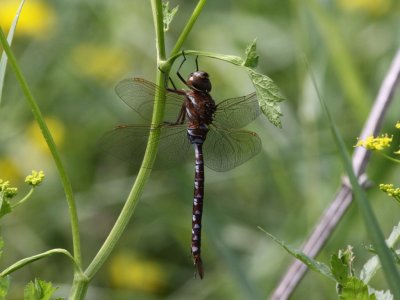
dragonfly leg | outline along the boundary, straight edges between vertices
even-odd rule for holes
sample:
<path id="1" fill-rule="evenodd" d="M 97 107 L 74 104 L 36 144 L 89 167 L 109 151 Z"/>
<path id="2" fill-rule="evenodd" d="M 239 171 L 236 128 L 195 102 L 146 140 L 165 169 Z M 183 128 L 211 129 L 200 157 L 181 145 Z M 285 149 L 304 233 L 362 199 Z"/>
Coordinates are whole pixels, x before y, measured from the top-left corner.
<path id="1" fill-rule="evenodd" d="M 176 124 L 183 124 L 185 120 L 186 114 L 186 107 L 184 103 L 183 103 L 181 107 L 180 112 L 178 116 L 178 118 L 176 122 Z"/>
<path id="2" fill-rule="evenodd" d="M 182 76 L 180 73 L 180 70 L 183 65 L 184 64 L 186 60 L 186 57 L 183 49 L 182 52 L 183 59 L 176 73 L 179 79 L 186 85 L 187 85 L 186 81 Z"/>
<path id="3" fill-rule="evenodd" d="M 172 85 L 174 90 L 178 90 L 177 89 L 171 77 L 169 77 L 169 80 Z M 168 86 L 166 84 L 166 86 L 168 90 Z"/>
<path id="4" fill-rule="evenodd" d="M 198 62 L 198 60 L 199 56 L 197 54 L 195 61 L 196 67 L 196 71 L 199 71 Z"/>

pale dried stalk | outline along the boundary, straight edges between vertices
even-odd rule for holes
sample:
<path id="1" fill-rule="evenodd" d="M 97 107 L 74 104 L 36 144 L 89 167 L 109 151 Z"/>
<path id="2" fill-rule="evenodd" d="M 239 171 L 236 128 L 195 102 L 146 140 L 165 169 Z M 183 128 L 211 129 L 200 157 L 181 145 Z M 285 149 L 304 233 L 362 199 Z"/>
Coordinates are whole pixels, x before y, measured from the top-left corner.
<path id="1" fill-rule="evenodd" d="M 352 192 L 350 186 L 345 179 L 335 198 L 323 214 L 312 233 L 302 247 L 302 251 L 309 257 L 315 257 L 323 247 L 352 202 Z M 400 48 L 396 54 L 381 86 L 369 116 L 365 124 L 360 137 L 362 139 L 372 135 L 377 136 L 381 127 L 383 118 L 392 99 L 395 89 L 400 77 Z M 269 299 L 274 300 L 285 300 L 289 298 L 307 271 L 307 267 L 300 261 L 296 260 L 289 267 Z M 354 171 L 360 178 L 360 184 L 364 185 L 367 181 L 366 177 L 364 173 L 369 160 L 370 152 L 361 147 L 357 147 L 354 152 L 352 159 Z"/>

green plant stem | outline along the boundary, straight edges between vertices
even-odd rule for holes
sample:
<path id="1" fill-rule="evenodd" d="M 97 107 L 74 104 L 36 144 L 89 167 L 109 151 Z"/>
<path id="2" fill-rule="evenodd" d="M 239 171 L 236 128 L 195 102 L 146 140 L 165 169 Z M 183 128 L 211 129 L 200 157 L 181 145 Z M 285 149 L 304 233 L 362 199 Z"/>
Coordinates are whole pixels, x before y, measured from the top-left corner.
<path id="1" fill-rule="evenodd" d="M 73 257 L 67 250 L 59 248 L 55 248 L 45 252 L 22 259 L 18 261 L 4 270 L 0 273 L 0 277 L 3 277 L 25 266 L 26 265 L 55 254 L 62 254 L 69 258 L 74 264 L 77 270 L 79 270 L 78 274 L 83 274 L 80 268 L 76 263 Z"/>
<path id="2" fill-rule="evenodd" d="M 29 199 L 32 194 L 34 190 L 34 188 L 32 187 L 26 196 L 10 207 L 13 209 L 22 204 Z"/>
<path id="3" fill-rule="evenodd" d="M 84 273 L 91 280 L 96 273 L 104 263 L 115 246 L 125 229 L 135 209 L 141 195 L 144 187 L 150 175 L 157 153 L 160 133 L 160 129 L 158 125 L 162 122 L 165 102 L 165 89 L 160 89 L 159 93 L 156 94 L 152 120 L 152 126 L 149 135 L 149 139 L 143 161 L 135 182 L 122 210 L 114 226 L 97 254 Z M 154 19 L 157 45 L 157 54 L 158 62 L 165 61 L 165 50 L 161 0 L 151 0 Z M 158 70 L 156 81 L 159 86 L 164 87 L 164 74 Z"/>
<path id="4" fill-rule="evenodd" d="M 377 151 L 378 153 L 379 154 L 391 161 L 392 161 L 396 163 L 400 163 L 400 160 L 392 157 L 380 151 Z"/>
<path id="5" fill-rule="evenodd" d="M 160 135 L 160 128 L 158 125 L 162 123 L 165 104 L 165 76 L 168 76 L 171 64 L 168 64 L 162 71 L 157 70 L 156 84 L 162 88 L 156 93 L 152 119 L 152 123 L 147 146 L 143 161 L 135 182 L 124 206 L 114 226 L 97 254 L 84 273 L 90 281 L 104 263 L 112 251 L 120 237 L 124 231 L 135 209 L 146 183 L 149 178 L 157 153 Z M 158 66 L 162 65 L 166 60 L 165 44 L 162 9 L 162 4 L 160 0 L 151 0 L 154 24 L 156 36 L 157 58 Z M 206 1 L 200 0 L 194 12 L 179 38 L 172 53 L 177 54 L 185 40 Z"/>
<path id="6" fill-rule="evenodd" d="M 48 128 L 38 105 L 32 94 L 26 81 L 18 65 L 15 57 L 7 42 L 4 34 L 2 28 L 0 28 L 0 42 L 7 56 L 10 65 L 14 71 L 17 78 L 34 116 L 35 119 L 39 127 L 51 153 L 59 174 L 64 190 L 69 210 L 71 224 L 72 238 L 73 242 L 74 258 L 77 264 L 81 266 L 82 262 L 80 244 L 79 224 L 78 219 L 77 211 L 71 184 L 61 160 L 60 156 L 56 148 L 55 143 Z"/>
<path id="7" fill-rule="evenodd" d="M 172 51 L 171 52 L 170 56 L 174 56 L 175 55 L 180 51 L 192 28 L 206 3 L 206 0 L 199 0 L 199 1 L 187 23 L 179 37 Z"/>

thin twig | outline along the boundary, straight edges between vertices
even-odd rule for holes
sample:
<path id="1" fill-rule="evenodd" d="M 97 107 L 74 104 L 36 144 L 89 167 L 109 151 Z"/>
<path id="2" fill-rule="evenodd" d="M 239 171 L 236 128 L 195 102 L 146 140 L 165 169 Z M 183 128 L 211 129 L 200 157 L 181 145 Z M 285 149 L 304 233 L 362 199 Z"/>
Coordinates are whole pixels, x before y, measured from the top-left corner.
<path id="1" fill-rule="evenodd" d="M 302 250 L 307 255 L 314 258 L 320 251 L 337 226 L 337 225 L 344 215 L 352 201 L 352 192 L 349 184 L 344 180 L 342 185 L 335 198 L 323 214 L 312 233 L 304 244 Z M 400 49 L 398 49 L 390 68 L 383 81 L 368 118 L 360 136 L 360 140 L 372 135 L 376 136 L 380 130 L 384 116 L 391 101 L 397 84 L 400 78 Z M 279 283 L 270 298 L 272 300 L 285 300 L 289 298 L 304 276 L 307 270 L 307 268 L 301 261 L 297 260 L 292 263 Z M 354 171 L 359 177 L 361 186 L 366 184 L 367 180 L 364 174 L 371 153 L 362 147 L 356 147 L 352 158 Z"/>

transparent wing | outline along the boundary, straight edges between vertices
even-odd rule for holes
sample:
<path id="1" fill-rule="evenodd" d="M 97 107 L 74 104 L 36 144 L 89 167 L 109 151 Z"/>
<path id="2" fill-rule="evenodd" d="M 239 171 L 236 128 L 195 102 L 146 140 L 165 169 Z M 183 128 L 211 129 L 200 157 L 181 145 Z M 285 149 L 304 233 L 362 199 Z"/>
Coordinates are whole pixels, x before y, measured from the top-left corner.
<path id="1" fill-rule="evenodd" d="M 155 94 L 162 89 L 153 83 L 141 78 L 129 78 L 121 81 L 116 85 L 115 90 L 118 96 L 130 107 L 137 112 L 140 116 L 146 120 L 151 120 Z M 170 122 L 175 122 L 177 119 L 184 100 L 184 96 L 169 92 L 166 92 L 166 103 L 165 116 L 164 120 Z"/>
<path id="2" fill-rule="evenodd" d="M 245 126 L 254 120 L 260 115 L 261 111 L 258 102 L 257 97 L 255 92 L 246 96 L 234 98 L 227 99 L 217 104 L 217 108 L 214 119 L 216 123 L 220 123 L 222 125 L 227 128 L 241 128 Z"/>
<path id="3" fill-rule="evenodd" d="M 107 133 L 100 139 L 100 147 L 102 150 L 119 159 L 127 162 L 134 167 L 139 167 L 143 159 L 150 131 L 150 127 L 146 125 L 122 125 Z M 155 168 L 167 168 L 179 163 L 187 158 L 191 145 L 187 138 L 186 132 L 187 132 L 186 126 L 174 125 L 175 126 L 163 125 L 161 128 L 159 149 L 155 165 Z"/>
<path id="4" fill-rule="evenodd" d="M 259 137 L 256 133 L 250 131 L 234 129 L 230 130 L 220 127 L 216 127 L 211 125 L 205 141 L 203 148 L 205 165 L 211 169 L 221 172 L 230 170 L 242 164 L 257 154 L 261 151 L 261 141 Z"/>

